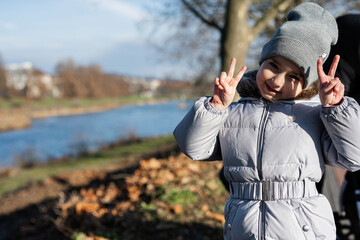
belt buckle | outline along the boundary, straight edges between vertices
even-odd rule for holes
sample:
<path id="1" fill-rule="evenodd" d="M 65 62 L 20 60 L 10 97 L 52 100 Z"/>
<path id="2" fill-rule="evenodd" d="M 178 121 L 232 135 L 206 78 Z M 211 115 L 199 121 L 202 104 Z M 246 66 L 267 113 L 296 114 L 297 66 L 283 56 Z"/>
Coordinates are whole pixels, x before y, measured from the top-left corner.
<path id="1" fill-rule="evenodd" d="M 264 201 L 273 201 L 274 199 L 274 189 L 273 191 L 274 182 L 269 180 L 270 181 L 261 181 L 262 191 L 262 196 L 261 200 Z"/>

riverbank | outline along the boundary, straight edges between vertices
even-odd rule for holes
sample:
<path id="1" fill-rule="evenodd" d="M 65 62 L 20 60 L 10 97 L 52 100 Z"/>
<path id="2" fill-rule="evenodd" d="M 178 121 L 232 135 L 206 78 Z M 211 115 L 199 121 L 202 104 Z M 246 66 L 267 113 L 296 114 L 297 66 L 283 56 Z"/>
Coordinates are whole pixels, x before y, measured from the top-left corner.
<path id="1" fill-rule="evenodd" d="M 32 119 L 30 115 L 29 111 L 25 111 L 22 109 L 0 109 L 0 132 L 22 129 L 29 127 L 31 124 Z"/>
<path id="2" fill-rule="evenodd" d="M 168 101 L 170 98 L 150 98 L 131 96 L 126 98 L 108 99 L 94 99 L 96 100 L 84 99 L 60 100 L 56 103 L 56 99 L 40 101 L 41 102 L 17 102 L 5 107 L 0 107 L 0 132 L 23 129 L 29 127 L 31 124 L 33 119 L 50 117 L 82 114 L 99 112 L 113 109 L 125 106 L 143 104 L 150 104 Z"/>
<path id="3" fill-rule="evenodd" d="M 140 143 L 120 146 L 113 146 L 98 153 L 66 164 L 69 168 L 63 169 L 63 164 L 51 166 L 59 172 L 32 181 L 15 191 L 9 191 L 0 198 L 0 239 L 83 239 L 91 240 L 122 239 L 220 239 L 222 235 L 222 227 L 224 223 L 223 212 L 223 207 L 228 195 L 224 187 L 218 177 L 218 173 L 221 168 L 221 162 L 201 162 L 193 161 L 180 153 L 172 136 L 166 136 L 159 138 L 143 140 Z M 32 173 L 33 176 L 38 175 L 37 171 Z"/>
<path id="4" fill-rule="evenodd" d="M 10 192 L 23 186 L 29 183 L 39 181 L 51 176 L 60 172 L 76 169 L 92 168 L 101 169 L 106 168 L 115 163 L 122 162 L 124 158 L 132 158 L 131 162 L 136 159 L 159 152 L 167 152 L 177 148 L 177 146 L 172 135 L 152 138 L 142 138 L 144 139 L 135 138 L 125 139 L 105 146 L 95 153 L 84 153 L 76 157 L 64 157 L 60 159 L 51 160 L 50 162 L 44 162 L 34 163 L 29 167 L 22 168 L 18 167 L 6 167 L 0 170 L 0 197 L 7 192 Z"/>

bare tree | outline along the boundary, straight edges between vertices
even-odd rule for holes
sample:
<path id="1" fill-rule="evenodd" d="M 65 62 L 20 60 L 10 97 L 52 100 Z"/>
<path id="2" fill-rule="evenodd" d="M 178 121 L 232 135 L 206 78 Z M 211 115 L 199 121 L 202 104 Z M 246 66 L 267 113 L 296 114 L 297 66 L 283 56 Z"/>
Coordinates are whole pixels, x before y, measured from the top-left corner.
<path id="1" fill-rule="evenodd" d="M 60 87 L 63 97 L 68 98 L 76 97 L 77 95 L 75 87 L 76 86 L 74 74 L 75 68 L 75 64 L 73 60 L 69 59 L 66 60 L 58 63 L 55 69 L 56 76 L 58 77 Z"/>
<path id="2" fill-rule="evenodd" d="M 62 95 L 66 98 L 90 98 L 113 97 L 125 96 L 130 95 L 129 85 L 122 77 L 103 73 L 101 67 L 95 64 L 88 66 L 76 66 L 72 60 L 66 60 L 58 64 L 56 68 L 56 75 L 59 80 L 62 91 Z"/>
<path id="3" fill-rule="evenodd" d="M 7 87 L 6 70 L 3 64 L 2 58 L 0 58 L 0 96 L 1 98 L 5 98 L 8 97 L 8 91 Z"/>
<path id="4" fill-rule="evenodd" d="M 218 60 L 221 70 L 227 70 L 232 57 L 237 58 L 237 70 L 242 66 L 249 55 L 248 52 L 252 44 L 258 55 L 263 44 L 273 33 L 280 23 L 284 21 L 287 13 L 296 5 L 305 1 L 301 0 L 192 0 L 168 0 L 163 6 L 159 12 L 161 16 L 161 23 L 171 24 L 173 25 L 169 34 L 174 36 L 161 46 L 168 46 L 173 43 L 172 48 L 177 50 L 181 54 L 172 53 L 172 55 L 179 56 L 182 54 L 190 54 L 195 61 L 202 62 L 209 62 L 214 69 L 214 61 L 208 58 L 212 56 Z M 341 8 L 337 13 L 342 10 L 346 11 L 350 9 L 359 9 L 359 3 L 354 0 L 332 0 L 330 1 L 318 0 L 317 3 L 323 6 L 328 5 L 328 9 Z M 261 42 L 261 47 L 257 45 L 255 40 L 263 39 Z"/>

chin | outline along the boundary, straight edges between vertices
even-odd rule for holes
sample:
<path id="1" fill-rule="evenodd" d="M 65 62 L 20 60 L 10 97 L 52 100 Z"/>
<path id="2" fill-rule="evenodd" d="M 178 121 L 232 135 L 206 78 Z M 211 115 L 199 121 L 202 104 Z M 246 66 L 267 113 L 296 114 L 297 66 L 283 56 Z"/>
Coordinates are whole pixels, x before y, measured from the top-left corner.
<path id="1" fill-rule="evenodd" d="M 272 101 L 273 102 L 278 100 L 275 95 L 268 94 L 264 93 L 261 93 L 261 96 L 267 100 Z"/>

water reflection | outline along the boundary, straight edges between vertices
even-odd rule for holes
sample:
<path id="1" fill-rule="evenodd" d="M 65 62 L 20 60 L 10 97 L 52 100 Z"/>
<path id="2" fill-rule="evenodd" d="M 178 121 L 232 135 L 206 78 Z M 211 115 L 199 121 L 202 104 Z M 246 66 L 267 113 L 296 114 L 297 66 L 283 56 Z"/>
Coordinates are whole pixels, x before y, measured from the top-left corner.
<path id="1" fill-rule="evenodd" d="M 44 161 L 51 158 L 57 158 L 67 155 L 73 154 L 82 149 L 96 150 L 102 145 L 133 135 L 141 137 L 156 136 L 167 134 L 171 134 L 176 125 L 186 113 L 193 103 L 186 101 L 186 107 L 179 108 L 180 101 L 172 101 L 170 102 L 150 105 L 148 104 L 140 106 L 129 106 L 103 112 L 72 116 L 52 117 L 45 119 L 40 119 L 34 120 L 32 125 L 29 129 L 0 133 L 0 167 L 14 165 L 15 158 L 22 157 L 32 157 L 38 161 Z"/>

